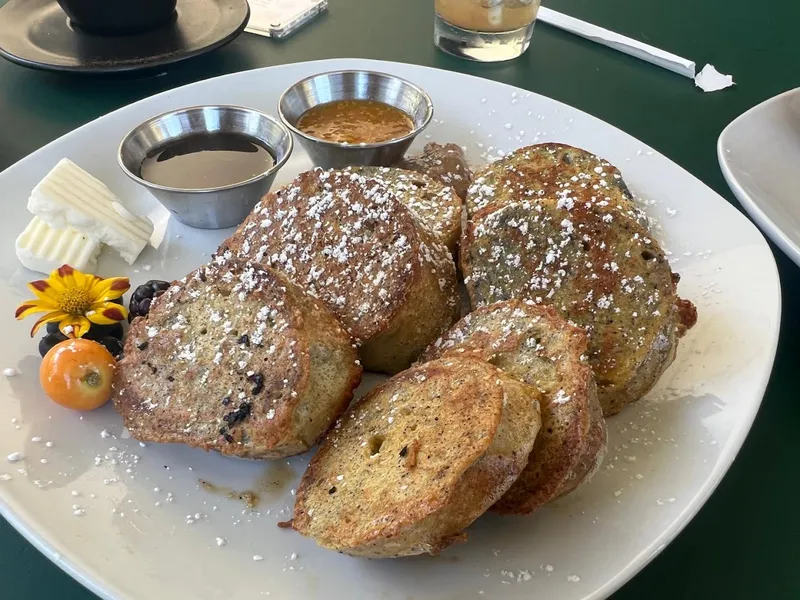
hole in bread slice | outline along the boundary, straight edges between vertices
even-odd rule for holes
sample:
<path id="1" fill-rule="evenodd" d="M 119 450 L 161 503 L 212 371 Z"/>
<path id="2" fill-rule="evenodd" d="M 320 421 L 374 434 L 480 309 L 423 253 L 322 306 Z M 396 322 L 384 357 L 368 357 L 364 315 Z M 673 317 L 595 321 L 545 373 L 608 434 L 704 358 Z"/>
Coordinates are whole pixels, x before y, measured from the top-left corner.
<path id="1" fill-rule="evenodd" d="M 369 452 L 370 457 L 377 455 L 380 451 L 383 444 L 385 440 L 384 436 L 380 435 L 375 435 L 370 438 L 368 442 L 368 446 Z"/>

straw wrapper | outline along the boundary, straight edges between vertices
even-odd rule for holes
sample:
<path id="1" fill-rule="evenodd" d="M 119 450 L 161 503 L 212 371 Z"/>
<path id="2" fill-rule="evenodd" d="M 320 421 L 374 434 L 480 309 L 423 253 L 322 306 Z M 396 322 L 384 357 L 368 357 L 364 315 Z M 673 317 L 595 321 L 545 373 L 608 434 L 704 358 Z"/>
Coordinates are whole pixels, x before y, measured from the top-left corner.
<path id="1" fill-rule="evenodd" d="M 726 76 L 729 80 L 728 84 L 721 87 L 715 79 L 714 85 L 705 86 L 704 79 L 696 79 L 696 67 L 695 62 L 647 44 L 638 41 L 547 8 L 542 6 L 539 10 L 537 19 L 558 28 L 614 49 L 694 80 L 697 86 L 707 91 L 715 91 L 734 84 L 731 76 Z M 702 72 L 707 72 L 708 64 Z"/>

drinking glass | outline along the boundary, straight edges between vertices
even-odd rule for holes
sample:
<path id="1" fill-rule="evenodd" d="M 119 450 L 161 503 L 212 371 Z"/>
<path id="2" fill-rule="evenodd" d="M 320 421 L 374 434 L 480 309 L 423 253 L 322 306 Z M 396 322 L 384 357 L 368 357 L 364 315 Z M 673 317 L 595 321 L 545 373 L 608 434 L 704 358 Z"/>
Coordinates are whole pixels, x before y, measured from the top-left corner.
<path id="1" fill-rule="evenodd" d="M 435 0 L 435 19 L 434 44 L 442 50 L 459 57 L 484 62 L 492 62 L 508 60 L 518 57 L 526 51 L 529 45 L 538 10 L 540 5 L 540 0 Z"/>

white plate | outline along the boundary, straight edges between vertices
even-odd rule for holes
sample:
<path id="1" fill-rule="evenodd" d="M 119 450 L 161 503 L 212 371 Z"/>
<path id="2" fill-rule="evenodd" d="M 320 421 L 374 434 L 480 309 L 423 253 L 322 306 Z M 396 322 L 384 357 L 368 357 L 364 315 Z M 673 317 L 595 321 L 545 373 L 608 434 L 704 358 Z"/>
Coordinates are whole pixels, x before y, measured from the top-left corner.
<path id="1" fill-rule="evenodd" d="M 770 239 L 796 263 L 800 265 L 800 156 L 800 88 L 779 95 L 752 108 L 737 118 L 724 129 L 718 140 L 718 156 L 723 174 L 730 187 L 743 206 Z"/>
<path id="2" fill-rule="evenodd" d="M 491 81 L 415 66 L 363 60 L 334 60 L 249 71 L 201 82 L 149 98 L 94 121 L 43 148 L 0 175 L 5 205 L 2 229 L 0 313 L 6 317 L 0 367 L 19 367 L 21 376 L 0 380 L 0 471 L 13 479 L 0 482 L 0 510 L 25 536 L 63 568 L 104 598 L 153 600 L 164 599 L 272 598 L 323 599 L 605 598 L 658 553 L 696 513 L 731 464 L 752 423 L 768 380 L 778 337 L 780 292 L 773 256 L 757 229 L 709 188 L 663 156 L 606 123 L 550 99 Z M 240 503 L 199 489 L 198 478 L 239 490 L 262 486 L 264 480 L 284 479 L 285 464 L 239 461 L 178 446 L 146 445 L 124 438 L 121 423 L 111 407 L 82 416 L 52 405 L 38 388 L 36 343 L 28 338 L 29 323 L 14 323 L 13 307 L 28 296 L 23 283 L 33 278 L 13 258 L 12 240 L 26 222 L 25 200 L 31 188 L 61 157 L 68 156 L 104 181 L 137 210 L 149 212 L 162 225 L 166 213 L 116 167 L 115 157 L 118 140 L 133 126 L 159 112 L 202 103 L 237 103 L 273 112 L 280 92 L 296 80 L 317 72 L 341 68 L 365 68 L 393 72 L 424 87 L 434 99 L 437 119 L 417 145 L 431 139 L 463 143 L 474 161 L 535 141 L 555 140 L 585 147 L 619 164 L 632 188 L 664 226 L 660 234 L 683 278 L 679 291 L 698 305 L 700 322 L 682 342 L 676 361 L 650 396 L 610 421 L 610 450 L 606 465 L 591 483 L 570 496 L 526 518 L 485 517 L 469 530 L 471 540 L 438 556 L 389 561 L 364 561 L 317 549 L 313 542 L 275 524 L 290 517 L 291 491 L 308 458 L 288 460 L 291 482 L 267 492 L 258 512 L 245 511 Z M 172 279 L 203 263 L 226 233 L 191 230 L 170 220 L 159 250 L 149 249 L 131 270 L 109 255 L 101 261 L 100 275 L 129 274 L 135 286 L 152 277 Z M 280 176 L 280 184 L 309 165 L 300 148 Z M 10 465 L 4 457 L 15 450 L 24 453 L 26 461 Z"/>

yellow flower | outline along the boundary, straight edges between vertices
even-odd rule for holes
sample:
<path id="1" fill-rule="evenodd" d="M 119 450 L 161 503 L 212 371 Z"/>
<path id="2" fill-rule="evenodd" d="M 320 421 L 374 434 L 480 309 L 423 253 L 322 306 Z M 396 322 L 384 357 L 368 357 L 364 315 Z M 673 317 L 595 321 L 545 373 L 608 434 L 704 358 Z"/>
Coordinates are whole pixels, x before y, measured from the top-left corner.
<path id="1" fill-rule="evenodd" d="M 129 279 L 122 277 L 104 279 L 92 274 L 86 274 L 76 270 L 68 265 L 64 265 L 51 273 L 48 279 L 29 282 L 28 287 L 38 298 L 23 303 L 17 308 L 15 317 L 19 320 L 36 313 L 46 312 L 34 325 L 31 331 L 31 338 L 42 325 L 51 322 L 58 322 L 60 331 L 68 337 L 79 338 L 88 332 L 92 324 L 105 325 L 114 324 L 127 318 L 128 312 L 126 308 L 111 301 L 121 297 L 130 287 Z"/>

